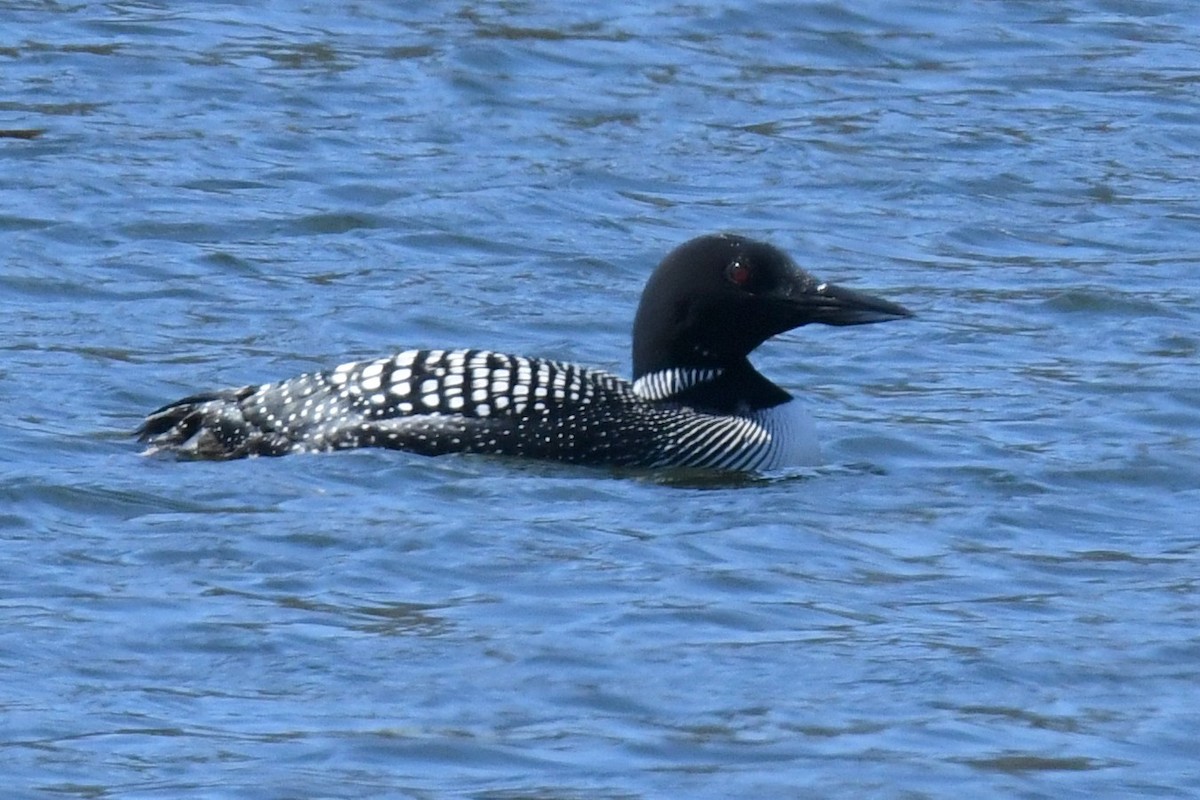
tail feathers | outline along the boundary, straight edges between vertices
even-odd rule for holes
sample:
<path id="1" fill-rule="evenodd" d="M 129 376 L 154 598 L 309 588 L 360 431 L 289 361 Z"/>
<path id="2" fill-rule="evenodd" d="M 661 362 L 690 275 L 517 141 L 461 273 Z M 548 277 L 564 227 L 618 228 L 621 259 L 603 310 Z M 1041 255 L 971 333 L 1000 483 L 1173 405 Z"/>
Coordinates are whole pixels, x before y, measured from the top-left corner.
<path id="1" fill-rule="evenodd" d="M 136 432 L 137 439 L 148 444 L 145 456 L 163 452 L 191 459 L 228 460 L 254 455 L 281 455 L 291 445 L 263 430 L 245 418 L 241 403 L 255 391 L 255 387 L 248 386 L 186 397 L 152 412 Z"/>

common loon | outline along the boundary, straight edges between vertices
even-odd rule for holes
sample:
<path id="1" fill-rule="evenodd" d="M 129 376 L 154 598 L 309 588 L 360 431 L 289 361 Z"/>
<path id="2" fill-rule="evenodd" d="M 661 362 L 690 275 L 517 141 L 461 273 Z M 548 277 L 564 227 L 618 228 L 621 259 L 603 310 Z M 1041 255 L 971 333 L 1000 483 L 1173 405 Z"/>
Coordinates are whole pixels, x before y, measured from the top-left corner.
<path id="1" fill-rule="evenodd" d="M 636 313 L 633 332 L 633 382 L 597 369 L 482 350 L 410 350 L 376 360 L 354 362 L 279 382 L 192 395 L 150 413 L 136 435 L 149 446 L 145 453 L 166 452 L 193 459 L 221 459 L 382 446 L 430 455 L 458 452 L 499 454 L 582 464 L 653 468 L 674 466 L 757 472 L 819 461 L 819 452 L 793 397 L 756 371 L 746 357 L 769 337 L 812 322 L 841 326 L 880 322 L 911 316 L 911 312 L 894 303 L 818 281 L 777 248 L 736 234 L 698 236 L 669 253 L 649 278 Z"/>

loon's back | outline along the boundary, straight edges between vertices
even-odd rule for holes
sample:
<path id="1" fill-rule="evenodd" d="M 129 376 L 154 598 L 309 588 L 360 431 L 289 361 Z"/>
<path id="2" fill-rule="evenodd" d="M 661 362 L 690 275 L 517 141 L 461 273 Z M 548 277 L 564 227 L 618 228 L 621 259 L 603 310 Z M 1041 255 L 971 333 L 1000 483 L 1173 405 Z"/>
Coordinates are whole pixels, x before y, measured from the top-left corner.
<path id="1" fill-rule="evenodd" d="M 708 415 L 674 402 L 646 398 L 629 382 L 608 372 L 550 360 L 526 358 L 481 350 L 411 350 L 383 359 L 348 363 L 326 372 L 306 374 L 285 381 L 192 396 L 151 413 L 137 434 L 151 452 L 169 452 L 188 458 L 224 460 L 259 455 L 277 455 L 379 446 L 430 455 L 462 452 L 506 455 L 574 463 L 637 467 L 680 466 L 744 470 L 773 468 L 786 453 L 782 434 L 797 438 L 796 423 L 773 425 L 778 415 Z M 648 383 L 643 392 L 661 389 L 663 379 Z"/>

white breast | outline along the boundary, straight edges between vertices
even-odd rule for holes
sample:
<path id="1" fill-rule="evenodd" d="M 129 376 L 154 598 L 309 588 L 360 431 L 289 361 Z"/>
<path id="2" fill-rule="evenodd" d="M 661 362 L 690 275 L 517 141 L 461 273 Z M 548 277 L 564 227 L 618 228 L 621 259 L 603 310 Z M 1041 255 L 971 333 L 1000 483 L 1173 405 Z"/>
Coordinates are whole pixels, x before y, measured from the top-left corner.
<path id="1" fill-rule="evenodd" d="M 807 466 L 821 464 L 822 460 L 815 426 L 804 405 L 795 398 L 785 403 L 756 412 L 752 416 L 772 435 L 769 453 L 757 469 L 768 470 L 796 466 Z"/>

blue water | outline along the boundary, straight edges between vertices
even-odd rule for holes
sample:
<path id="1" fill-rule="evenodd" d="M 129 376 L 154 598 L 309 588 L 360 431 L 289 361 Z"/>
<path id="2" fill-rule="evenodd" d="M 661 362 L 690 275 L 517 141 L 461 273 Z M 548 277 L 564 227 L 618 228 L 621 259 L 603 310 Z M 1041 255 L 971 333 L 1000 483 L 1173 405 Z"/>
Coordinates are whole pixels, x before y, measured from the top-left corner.
<path id="1" fill-rule="evenodd" d="M 5 4 L 0 26 L 0 530 L 0 751 L 6 797 L 168 798 L 1193 797 L 1200 795 L 1200 371 L 1200 192 L 1200 8 L 1188 1 L 743 3 Z M 663 253 L 696 233 L 735 229 L 778 243 L 819 276 L 905 303 L 917 319 L 855 329 L 801 329 L 763 347 L 754 360 L 763 372 L 806 397 L 821 429 L 828 466 L 803 474 L 738 480 L 628 474 L 472 457 L 429 458 L 375 451 L 214 464 L 139 458 L 129 434 L 146 411 L 193 391 L 263 381 L 411 346 L 480 346 L 627 371 L 628 330 L 643 279 Z"/>

